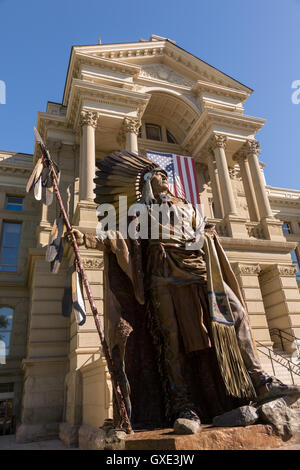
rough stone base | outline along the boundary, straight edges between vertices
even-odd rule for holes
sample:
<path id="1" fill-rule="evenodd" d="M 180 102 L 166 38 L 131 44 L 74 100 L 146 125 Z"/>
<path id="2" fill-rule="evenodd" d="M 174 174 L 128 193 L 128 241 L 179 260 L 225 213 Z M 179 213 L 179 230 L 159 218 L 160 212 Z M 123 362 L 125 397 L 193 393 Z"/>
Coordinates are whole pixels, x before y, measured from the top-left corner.
<path id="1" fill-rule="evenodd" d="M 176 435 L 172 429 L 164 429 L 152 431 L 147 431 L 137 432 L 132 435 L 126 435 L 125 440 L 125 450 L 244 450 L 267 449 L 278 448 L 286 444 L 296 443 L 294 439 L 287 442 L 282 437 L 277 435 L 273 427 L 269 425 L 259 424 L 245 427 L 221 428 L 202 426 L 199 434 L 189 435 Z"/>
<path id="2" fill-rule="evenodd" d="M 95 428 L 90 426 L 83 425 L 79 429 L 79 445 L 80 449 L 85 450 L 104 450 L 105 446 L 105 442 L 106 434 L 104 430 Z"/>
<path id="3" fill-rule="evenodd" d="M 16 443 L 26 443 L 36 441 L 52 439 L 57 439 L 59 434 L 59 423 L 49 423 L 45 424 L 22 424 L 17 428 L 16 433 Z"/>
<path id="4" fill-rule="evenodd" d="M 120 430 L 116 430 L 108 427 L 96 428 L 89 426 L 84 425 L 79 427 L 79 433 L 78 431 L 79 441 L 79 448 L 83 450 L 125 450 L 125 439 L 126 433 Z"/>
<path id="5" fill-rule="evenodd" d="M 73 425 L 66 423 L 60 423 L 59 428 L 59 436 L 60 440 L 64 443 L 65 446 L 69 448 L 78 447 L 79 441 L 79 431 L 80 425 Z"/>

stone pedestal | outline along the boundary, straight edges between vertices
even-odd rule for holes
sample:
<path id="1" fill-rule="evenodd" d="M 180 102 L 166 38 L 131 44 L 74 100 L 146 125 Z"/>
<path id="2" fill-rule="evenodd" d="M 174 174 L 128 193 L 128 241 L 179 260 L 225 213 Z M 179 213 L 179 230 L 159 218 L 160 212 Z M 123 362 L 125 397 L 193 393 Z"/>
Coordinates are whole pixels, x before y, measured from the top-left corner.
<path id="1" fill-rule="evenodd" d="M 97 206 L 94 202 L 90 201 L 81 201 L 77 204 L 72 222 L 73 226 L 76 226 L 81 229 L 82 228 L 91 229 L 95 230 L 97 223 L 97 217 L 96 210 Z"/>
<path id="2" fill-rule="evenodd" d="M 224 220 L 226 222 L 227 230 L 228 235 L 233 238 L 239 238 L 237 239 L 243 238 L 248 239 L 248 234 L 246 224 L 246 219 L 240 218 L 232 215 L 228 215 Z"/>
<path id="3" fill-rule="evenodd" d="M 275 241 L 280 241 L 285 242 L 286 240 L 282 230 L 282 222 L 273 218 L 265 218 L 261 220 L 261 225 L 262 225 L 265 237 L 267 239 Z"/>
<path id="4" fill-rule="evenodd" d="M 258 424 L 253 426 L 224 428 L 216 428 L 202 425 L 199 434 L 189 435 L 177 435 L 170 429 L 137 432 L 132 435 L 125 436 L 125 450 L 149 450 L 153 451 L 168 450 L 247 450 L 279 448 L 285 444 L 285 438 L 278 436 L 270 425 L 262 425 Z"/>

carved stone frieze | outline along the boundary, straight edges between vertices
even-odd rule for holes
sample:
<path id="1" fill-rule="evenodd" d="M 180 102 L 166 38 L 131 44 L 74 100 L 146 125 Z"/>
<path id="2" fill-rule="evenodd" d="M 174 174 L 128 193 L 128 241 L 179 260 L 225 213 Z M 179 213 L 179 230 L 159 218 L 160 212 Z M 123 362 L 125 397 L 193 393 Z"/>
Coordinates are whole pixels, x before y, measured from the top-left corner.
<path id="1" fill-rule="evenodd" d="M 103 269 L 104 265 L 104 263 L 103 259 L 95 258 L 83 258 L 82 261 L 83 265 L 86 270 L 99 270 Z"/>
<path id="2" fill-rule="evenodd" d="M 261 274 L 261 275 L 263 282 L 266 282 L 275 279 L 279 277 L 291 277 L 295 278 L 296 272 L 297 274 L 297 269 L 296 265 L 284 265 L 274 264 L 274 265 L 264 270 Z"/>
<path id="3" fill-rule="evenodd" d="M 241 178 L 240 172 L 239 168 L 235 167 L 229 167 L 229 174 L 231 178 L 232 179 L 236 180 L 240 180 Z"/>
<path id="4" fill-rule="evenodd" d="M 297 268 L 295 265 L 289 266 L 291 265 L 286 266 L 282 266 L 278 265 L 278 270 L 281 276 L 285 276 L 289 277 L 290 276 L 294 276 L 297 272 Z"/>
<path id="5" fill-rule="evenodd" d="M 194 82 L 181 75 L 170 68 L 162 64 L 153 64 L 149 65 L 146 65 L 142 67 L 139 77 L 152 78 L 180 85 L 189 87 L 193 86 Z"/>
<path id="6" fill-rule="evenodd" d="M 262 226 L 260 224 L 256 223 L 247 223 L 246 226 L 247 231 L 250 238 L 262 239 L 266 239 L 264 230 Z"/>

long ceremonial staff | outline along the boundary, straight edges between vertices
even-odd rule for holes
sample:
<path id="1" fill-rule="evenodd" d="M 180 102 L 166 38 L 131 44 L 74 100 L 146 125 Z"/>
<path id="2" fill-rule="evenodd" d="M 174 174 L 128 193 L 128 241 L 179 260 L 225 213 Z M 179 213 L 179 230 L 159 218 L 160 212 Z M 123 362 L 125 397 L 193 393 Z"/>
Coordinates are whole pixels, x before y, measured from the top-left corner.
<path id="1" fill-rule="evenodd" d="M 84 267 L 83 267 L 76 239 L 72 231 L 72 227 L 70 223 L 63 204 L 57 182 L 57 177 L 50 154 L 36 128 L 34 126 L 34 131 L 36 139 L 41 149 L 45 165 L 50 169 L 53 183 L 53 187 L 60 207 L 67 230 L 72 236 L 72 243 L 74 250 L 76 259 L 87 295 L 91 308 L 104 353 L 106 359 L 114 390 L 120 416 L 124 423 L 127 433 L 132 434 L 133 432 L 126 408 L 123 395 L 118 381 L 115 375 L 114 367 L 112 359 L 102 328 L 98 312 L 91 291 Z"/>

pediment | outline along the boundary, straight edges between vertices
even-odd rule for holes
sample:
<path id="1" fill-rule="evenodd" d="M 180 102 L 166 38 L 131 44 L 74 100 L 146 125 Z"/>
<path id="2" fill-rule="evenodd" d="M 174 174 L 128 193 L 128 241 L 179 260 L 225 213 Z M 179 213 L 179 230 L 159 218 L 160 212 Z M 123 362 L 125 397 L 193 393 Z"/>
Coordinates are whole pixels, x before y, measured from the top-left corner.
<path id="1" fill-rule="evenodd" d="M 146 65 L 142 65 L 140 75 L 139 73 L 139 78 L 148 78 L 170 83 L 183 86 L 192 87 L 195 81 L 187 77 L 183 74 L 179 73 L 170 67 L 164 64 L 155 62 L 157 63 L 153 63 Z"/>
<path id="2" fill-rule="evenodd" d="M 141 67 L 140 77 L 148 77 L 180 85 L 193 86 L 198 80 L 239 91 L 246 93 L 250 95 L 253 90 L 214 67 L 208 64 L 167 39 L 159 41 L 144 41 L 133 43 L 128 43 L 74 47 L 74 51 L 79 53 L 104 59 L 112 62 Z"/>

